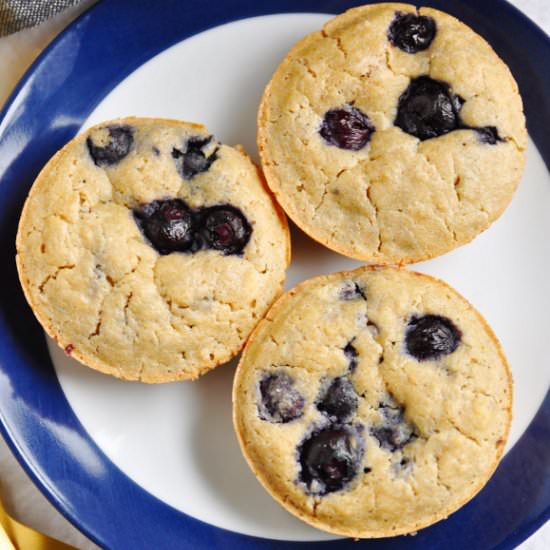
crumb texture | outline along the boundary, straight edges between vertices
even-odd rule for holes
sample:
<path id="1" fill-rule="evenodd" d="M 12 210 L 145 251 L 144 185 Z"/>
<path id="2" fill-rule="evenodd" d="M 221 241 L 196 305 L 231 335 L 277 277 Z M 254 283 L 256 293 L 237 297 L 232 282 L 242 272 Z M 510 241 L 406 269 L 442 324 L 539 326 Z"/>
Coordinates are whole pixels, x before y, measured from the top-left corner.
<path id="1" fill-rule="evenodd" d="M 46 165 L 34 184 L 24 208 L 17 237 L 17 265 L 26 297 L 45 330 L 76 358 L 88 366 L 124 379 L 158 382 L 195 377 L 234 356 L 242 347 L 251 330 L 281 291 L 289 254 L 288 227 L 252 161 L 241 150 L 217 143 L 201 125 L 167 120 L 129 118 L 105 123 L 88 130 L 69 143 Z M 245 246 L 238 254 L 204 245 L 195 251 L 158 252 L 140 227 L 135 212 L 145 205 L 167 200 L 199 213 L 217 205 L 232 205 L 249 225 Z M 171 224 L 168 238 L 181 238 L 183 223 L 181 213 L 174 208 L 166 213 Z M 227 241 L 231 228 L 227 223 L 213 234 L 218 248 Z"/>
<path id="2" fill-rule="evenodd" d="M 479 492 L 494 470 L 503 450 L 511 419 L 511 375 L 497 339 L 483 319 L 460 295 L 441 281 L 408 270 L 369 268 L 312 279 L 282 297 L 262 320 L 245 348 L 234 382 L 234 423 L 244 454 L 260 482 L 285 508 L 312 525 L 337 534 L 361 538 L 389 536 L 410 533 L 447 517 Z M 284 409 L 293 413 L 283 422 L 261 414 L 266 401 L 273 405 L 275 396 Z M 264 380 L 269 380 L 271 393 L 266 396 Z M 284 383 L 274 387 L 276 376 Z M 429 348 L 433 353 L 418 353 Z"/>
<path id="3" fill-rule="evenodd" d="M 521 178 L 527 137 L 521 97 L 509 69 L 481 37 L 450 15 L 434 10 L 403 4 L 379 4 L 355 8 L 329 21 L 321 31 L 310 34 L 292 48 L 265 90 L 259 113 L 258 144 L 268 184 L 289 216 L 313 238 L 342 254 L 377 263 L 406 263 L 437 256 L 466 243 L 488 227 L 506 208 Z M 444 121 L 445 133 L 424 141 L 400 128 L 397 122 L 400 100 L 412 82 L 422 76 L 448 85 L 451 99 L 446 107 L 457 120 Z M 403 14 L 419 15 L 422 21 L 436 22 L 421 50 L 410 53 L 392 43 L 390 29 L 398 17 L 407 22 Z M 430 117 L 431 107 L 413 100 L 407 107 L 414 115 Z"/>

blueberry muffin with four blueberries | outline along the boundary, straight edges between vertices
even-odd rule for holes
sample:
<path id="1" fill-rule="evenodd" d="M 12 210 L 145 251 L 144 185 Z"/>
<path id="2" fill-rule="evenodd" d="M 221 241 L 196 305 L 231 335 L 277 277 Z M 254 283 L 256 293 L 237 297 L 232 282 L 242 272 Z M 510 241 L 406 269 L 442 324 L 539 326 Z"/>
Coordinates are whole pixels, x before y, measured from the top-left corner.
<path id="1" fill-rule="evenodd" d="M 317 241 L 342 254 L 374 263 L 404 264 L 434 257 L 470 241 L 499 217 L 511 199 L 522 174 L 527 138 L 521 98 L 511 73 L 486 41 L 457 19 L 433 9 L 390 3 L 363 6 L 341 14 L 327 23 L 321 31 L 310 34 L 295 45 L 278 68 L 264 93 L 258 116 L 258 144 L 266 179 L 284 209 L 297 225 Z"/>
<path id="2" fill-rule="evenodd" d="M 44 329 L 66 352 L 87 366 L 123 379 L 150 382 L 192 379 L 238 354 L 248 335 L 282 289 L 289 256 L 289 236 L 285 217 L 271 196 L 259 171 L 243 151 L 217 142 L 202 125 L 163 119 L 127 118 L 103 123 L 77 136 L 50 160 L 35 181 L 24 207 L 17 236 L 17 267 L 26 298 Z"/>
<path id="3" fill-rule="evenodd" d="M 422 274 L 393 268 L 364 267 L 352 272 L 337 273 L 306 281 L 278 300 L 250 336 L 237 370 L 233 388 L 234 426 L 244 454 L 257 478 L 283 507 L 311 525 L 336 534 L 359 538 L 382 537 L 414 532 L 448 516 L 476 494 L 492 474 L 503 451 L 511 420 L 511 378 L 509 368 L 495 335 L 477 311 L 445 283 Z"/>

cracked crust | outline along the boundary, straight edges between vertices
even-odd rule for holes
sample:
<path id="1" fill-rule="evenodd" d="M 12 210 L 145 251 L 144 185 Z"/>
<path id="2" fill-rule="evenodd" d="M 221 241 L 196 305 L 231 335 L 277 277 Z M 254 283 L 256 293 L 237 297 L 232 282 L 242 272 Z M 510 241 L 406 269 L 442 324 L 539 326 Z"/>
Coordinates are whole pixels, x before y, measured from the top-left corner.
<path id="1" fill-rule="evenodd" d="M 273 199 L 260 172 L 241 148 L 220 145 L 217 159 L 207 171 L 185 181 L 178 172 L 170 152 L 191 136 L 209 136 L 203 125 L 171 120 L 132 117 L 103 123 L 79 135 L 54 156 L 40 173 L 31 190 L 22 213 L 17 236 L 17 267 L 25 296 L 46 332 L 70 355 L 89 367 L 123 379 L 154 383 L 194 378 L 237 355 L 255 325 L 281 291 L 290 258 L 290 242 L 286 218 Z M 205 250 L 194 254 L 176 253 L 161 256 L 145 240 L 135 222 L 131 209 L 141 204 L 168 197 L 182 197 L 192 208 L 227 203 L 239 207 L 253 226 L 252 236 L 242 255 L 224 256 L 215 250 Z M 110 124 L 131 125 L 134 129 L 134 143 L 128 155 L 116 165 L 100 168 L 93 163 L 86 146 L 86 137 Z"/>
<path id="2" fill-rule="evenodd" d="M 497 338 L 480 314 L 461 296 L 444 282 L 426 275 L 402 269 L 371 267 L 323 276 L 302 283 L 279 299 L 256 328 L 247 343 L 236 374 L 233 390 L 233 420 L 241 448 L 252 470 L 269 493 L 290 512 L 313 526 L 336 534 L 358 538 L 373 538 L 412 533 L 445 518 L 471 499 L 485 484 L 495 469 L 502 454 L 511 423 L 512 389 L 511 373 Z M 321 497 L 306 495 L 301 484 L 296 482 L 299 472 L 296 449 L 309 430 L 328 421 L 314 406 L 326 378 L 348 375 L 360 397 L 357 413 L 350 421 L 364 424 L 365 451 L 357 476 L 347 488 Z M 462 342 L 454 352 L 435 361 L 419 362 L 404 352 L 404 335 L 407 322 L 412 313 L 432 313 L 448 317 L 462 331 Z M 261 420 L 257 412 L 257 384 L 262 375 L 281 368 L 295 379 L 295 387 L 305 398 L 304 416 L 287 424 L 275 424 Z M 406 421 L 415 426 L 416 438 L 394 453 L 382 448 L 368 428 L 380 422 L 379 404 L 389 395 L 404 408 Z M 342 288 L 357 283 L 367 298 L 341 300 Z M 342 350 L 351 340 L 357 352 L 355 369 L 350 369 L 350 359 Z M 400 469 L 399 464 L 405 457 L 407 466 Z"/>
<path id="3" fill-rule="evenodd" d="M 301 229 L 325 246 L 348 256 L 381 264 L 404 264 L 434 257 L 470 241 L 500 216 L 508 204 L 521 178 L 527 139 L 522 103 L 517 86 L 508 68 L 484 40 L 458 20 L 438 10 L 422 8 L 418 12 L 435 18 L 438 30 L 431 47 L 415 54 L 408 54 L 391 45 L 387 38 L 387 30 L 397 11 L 415 13 L 416 7 L 406 4 L 377 4 L 352 9 L 328 22 L 321 31 L 308 35 L 294 46 L 278 68 L 264 93 L 258 115 L 258 146 L 267 182 L 286 212 Z M 496 126 L 504 141 L 495 145 L 481 144 L 472 130 L 457 130 L 440 137 L 422 142 L 393 125 L 399 98 L 412 78 L 425 74 L 450 83 L 454 92 L 466 100 L 461 112 L 463 122 L 475 127 Z M 324 112 L 354 101 L 354 106 L 367 114 L 376 127 L 370 143 L 360 151 L 347 151 L 326 144 L 318 132 Z"/>

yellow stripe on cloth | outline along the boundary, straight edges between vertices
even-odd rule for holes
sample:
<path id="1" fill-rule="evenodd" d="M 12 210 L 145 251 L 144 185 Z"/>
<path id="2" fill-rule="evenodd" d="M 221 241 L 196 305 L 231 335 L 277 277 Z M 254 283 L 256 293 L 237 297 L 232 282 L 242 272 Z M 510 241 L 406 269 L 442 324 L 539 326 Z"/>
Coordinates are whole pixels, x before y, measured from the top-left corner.
<path id="1" fill-rule="evenodd" d="M 75 550 L 70 546 L 50 538 L 20 523 L 9 516 L 4 509 L 0 500 L 0 550 Z"/>

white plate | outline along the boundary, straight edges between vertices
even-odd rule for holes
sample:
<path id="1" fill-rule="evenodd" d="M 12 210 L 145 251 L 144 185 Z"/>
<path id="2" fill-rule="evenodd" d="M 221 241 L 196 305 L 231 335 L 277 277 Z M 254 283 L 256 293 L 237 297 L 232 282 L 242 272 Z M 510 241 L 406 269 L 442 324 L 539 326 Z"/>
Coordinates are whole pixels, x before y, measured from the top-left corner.
<path id="1" fill-rule="evenodd" d="M 50 351 L 62 387 L 79 420 L 110 459 L 144 489 L 183 512 L 214 525 L 242 533 L 276 539 L 303 540 L 323 540 L 331 537 L 303 524 L 280 508 L 265 492 L 251 474 L 239 452 L 231 423 L 231 387 L 234 363 L 219 368 L 193 383 L 185 382 L 154 386 L 122 382 L 81 367 L 50 342 Z M 530 141 L 525 177 L 509 208 L 493 226 L 473 242 L 442 257 L 410 267 L 438 276 L 450 283 L 483 313 L 501 340 L 513 370 L 515 382 L 514 419 L 507 450 L 517 441 L 541 404 L 550 382 L 550 371 L 540 363 L 547 353 L 550 304 L 548 237 L 550 233 L 550 177 L 535 146 Z M 182 42 L 158 55 L 124 80 L 99 104 L 84 126 L 125 115 L 171 117 L 204 123 L 220 140 L 232 145 L 240 143 L 255 157 L 255 114 L 263 88 L 277 65 L 292 44 L 306 33 L 319 28 L 329 16 L 305 14 L 289 15 L 285 14 L 246 19 L 212 29 Z M 330 252 L 297 230 L 293 230 L 293 262 L 288 273 L 288 287 L 315 275 L 352 268 L 362 264 Z"/>

